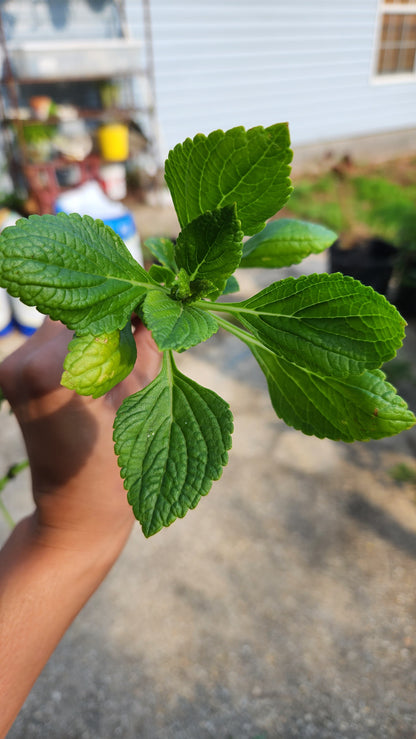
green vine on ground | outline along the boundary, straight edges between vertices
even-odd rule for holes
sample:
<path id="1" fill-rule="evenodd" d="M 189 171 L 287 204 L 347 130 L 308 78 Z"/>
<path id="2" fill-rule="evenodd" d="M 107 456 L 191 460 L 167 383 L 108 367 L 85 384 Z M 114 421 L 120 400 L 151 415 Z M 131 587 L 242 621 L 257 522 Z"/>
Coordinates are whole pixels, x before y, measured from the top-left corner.
<path id="1" fill-rule="evenodd" d="M 7 484 L 18 475 L 18 474 L 29 466 L 28 460 L 24 460 L 22 461 L 11 465 L 6 473 L 0 480 L 0 511 L 10 528 L 14 527 L 15 523 L 11 515 L 2 498 L 2 494 Z"/>

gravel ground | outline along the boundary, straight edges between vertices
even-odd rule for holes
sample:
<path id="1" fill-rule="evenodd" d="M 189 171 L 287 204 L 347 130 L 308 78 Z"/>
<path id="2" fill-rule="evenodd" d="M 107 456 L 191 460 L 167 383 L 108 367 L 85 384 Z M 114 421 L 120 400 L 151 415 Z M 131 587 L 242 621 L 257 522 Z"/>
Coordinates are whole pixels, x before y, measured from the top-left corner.
<path id="1" fill-rule="evenodd" d="M 148 541 L 137 526 L 116 566 L 74 623 L 45 668 L 9 734 L 10 739 L 256 739 L 294 738 L 409 739 L 416 737 L 416 589 L 414 572 L 416 555 L 416 486 L 394 482 L 389 471 L 399 461 L 416 471 L 416 430 L 375 443 L 348 445 L 304 436 L 275 419 L 260 370 L 245 347 L 221 332 L 205 344 L 179 357 L 180 368 L 230 401 L 235 419 L 234 446 L 224 475 L 194 512 Z M 2 411 L 1 469 L 25 455 L 13 417 Z M 29 475 L 24 472 L 8 489 L 4 497 L 16 518 L 30 510 Z M 414 373 L 400 384 L 415 411 L 416 329 L 411 326 L 402 356 Z M 249 291 L 259 278 L 250 271 L 243 276 L 243 289 Z M 1 522 L 0 534 L 6 538 L 6 526 Z"/>

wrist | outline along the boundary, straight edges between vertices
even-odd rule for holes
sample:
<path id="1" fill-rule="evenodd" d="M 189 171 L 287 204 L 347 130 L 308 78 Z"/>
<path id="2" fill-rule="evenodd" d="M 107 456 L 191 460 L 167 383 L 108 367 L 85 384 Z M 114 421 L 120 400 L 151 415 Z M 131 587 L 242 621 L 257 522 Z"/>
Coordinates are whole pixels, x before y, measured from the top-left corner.
<path id="1" fill-rule="evenodd" d="M 119 521 L 114 521 L 112 525 L 97 518 L 95 527 L 88 521 L 76 521 L 64 520 L 57 523 L 44 515 L 42 510 L 37 509 L 28 519 L 27 524 L 32 546 L 39 550 L 53 551 L 55 556 L 62 557 L 63 561 L 67 556 L 75 568 L 78 564 L 79 569 L 86 568 L 93 574 L 93 572 L 105 574 L 113 565 L 122 551 L 127 541 L 133 525 L 133 517 Z"/>
<path id="2" fill-rule="evenodd" d="M 37 540 L 45 546 L 79 552 L 83 555 L 103 551 L 110 556 L 118 556 L 130 533 L 135 520 L 120 479 L 117 467 L 117 476 L 107 475 L 106 480 L 94 474 L 83 472 L 64 484 L 56 485 L 46 485 L 44 480 L 33 480 L 33 494 L 36 505 L 34 516 L 35 529 Z"/>
<path id="3" fill-rule="evenodd" d="M 128 534 L 125 528 L 122 536 L 114 536 L 111 540 L 99 537 L 88 542 L 82 537 L 69 536 L 68 532 L 40 523 L 36 511 L 18 523 L 0 552 L 0 590 L 1 596 L 0 641 L 0 735 L 4 736 L 10 727 L 38 675 L 70 624 L 103 580 L 120 553 Z"/>

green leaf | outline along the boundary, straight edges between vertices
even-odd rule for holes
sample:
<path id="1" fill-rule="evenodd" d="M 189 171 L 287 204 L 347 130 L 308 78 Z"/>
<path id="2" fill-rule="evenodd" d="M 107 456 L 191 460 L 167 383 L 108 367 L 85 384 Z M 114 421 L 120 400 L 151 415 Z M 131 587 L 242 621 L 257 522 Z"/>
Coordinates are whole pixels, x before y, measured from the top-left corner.
<path id="1" fill-rule="evenodd" d="M 97 398 L 108 392 L 113 387 L 127 377 L 133 369 L 137 355 L 135 340 L 132 334 L 130 321 L 122 331 L 117 330 L 108 334 L 97 336 L 87 335 L 80 337 L 75 337 L 70 343 L 68 347 L 69 352 L 65 359 L 61 384 L 70 389 L 75 390 L 78 394 L 91 396 Z"/>
<path id="2" fill-rule="evenodd" d="M 144 245 L 158 260 L 163 265 L 175 272 L 177 271 L 174 252 L 175 248 L 173 242 L 167 238 L 159 237 L 151 237 L 145 240 Z"/>
<path id="3" fill-rule="evenodd" d="M 292 190 L 289 177 L 292 154 L 287 123 L 278 123 L 267 128 L 255 127 L 247 131 L 241 126 L 225 132 L 218 130 L 206 136 L 198 133 L 193 140 L 188 138 L 183 144 L 179 144 L 169 153 L 165 168 L 165 178 L 171 193 L 180 224 L 182 228 L 205 212 L 236 203 L 238 216 L 244 233 L 251 235 L 261 230 L 265 221 L 276 213 L 287 201 Z"/>
<path id="4" fill-rule="evenodd" d="M 178 273 L 175 277 L 175 281 L 170 292 L 171 297 L 177 300 L 185 300 L 192 297 L 192 293 L 190 283 L 190 278 L 186 271 L 182 267 Z"/>
<path id="5" fill-rule="evenodd" d="M 197 505 L 201 497 L 209 492 L 213 480 L 218 480 L 228 460 L 228 451 L 231 447 L 232 417 L 228 404 L 214 392 L 197 384 L 179 372 L 168 353 L 164 359 L 162 370 L 156 379 L 144 389 L 124 400 L 116 415 L 114 430 L 115 449 L 128 494 L 129 501 L 146 537 L 151 536 Z"/>
<path id="6" fill-rule="evenodd" d="M 171 269 L 160 265 L 153 264 L 149 270 L 149 275 L 153 280 L 159 284 L 163 285 L 170 286 L 174 283 L 176 275 Z"/>
<path id="7" fill-rule="evenodd" d="M 394 387 L 385 381 L 385 374 L 379 370 L 365 371 L 360 375 L 343 378 L 323 377 L 308 371 L 288 360 L 275 355 L 268 350 L 248 343 L 266 377 L 272 404 L 278 416 L 289 425 L 309 435 L 348 442 L 382 438 L 393 435 L 410 428 L 416 423 L 416 418 L 408 408 L 404 400 L 397 395 Z"/>
<path id="8" fill-rule="evenodd" d="M 146 325 L 152 332 L 155 341 L 161 351 L 169 349 L 181 351 L 204 341 L 217 331 L 218 327 L 217 321 L 211 314 L 192 305 L 171 298 L 161 291 L 154 290 L 148 293 L 142 305 L 143 318 Z"/>
<path id="9" fill-rule="evenodd" d="M 197 279 L 192 281 L 191 286 L 190 284 L 191 295 L 188 302 L 193 302 L 201 298 L 205 298 L 207 297 L 213 300 L 217 298 L 219 293 L 217 286 L 208 280 L 202 279 Z"/>
<path id="10" fill-rule="evenodd" d="M 11 295 L 20 297 L 27 305 L 36 305 L 39 311 L 61 321 L 80 335 L 88 333 L 96 335 L 123 328 L 134 309 L 148 288 L 153 282 L 144 269 L 133 259 L 121 238 L 110 228 L 98 220 L 75 214 L 62 214 L 56 215 L 31 216 L 27 219 L 21 219 L 13 226 L 7 228 L 0 234 L 0 285 L 6 288 Z"/>
<path id="11" fill-rule="evenodd" d="M 397 311 L 383 296 L 352 278 L 337 274 L 316 274 L 296 278 L 291 277 L 271 285 L 247 300 L 227 308 L 238 314 L 239 320 L 266 346 L 278 355 L 319 374 L 341 377 L 361 374 L 364 370 L 377 368 L 394 356 L 403 339 L 405 322 Z"/>
<path id="12" fill-rule="evenodd" d="M 297 264 L 312 253 L 319 253 L 331 246 L 337 238 L 336 233 L 323 226 L 298 220 L 286 219 L 280 219 L 268 223 L 264 229 L 246 242 L 243 249 L 243 257 L 240 264 L 241 267 L 256 267 L 279 268 Z"/>
<path id="13" fill-rule="evenodd" d="M 184 269 L 189 276 L 190 282 L 204 280 L 208 281 L 217 287 L 219 295 L 224 288 L 227 280 L 237 268 L 241 258 L 243 234 L 237 217 L 235 204 L 210 212 L 204 213 L 188 224 L 178 236 L 175 252 L 175 256 L 178 267 Z"/>
<path id="14" fill-rule="evenodd" d="M 226 295 L 237 292 L 241 289 L 240 288 L 238 281 L 233 275 L 228 278 L 222 294 Z"/>

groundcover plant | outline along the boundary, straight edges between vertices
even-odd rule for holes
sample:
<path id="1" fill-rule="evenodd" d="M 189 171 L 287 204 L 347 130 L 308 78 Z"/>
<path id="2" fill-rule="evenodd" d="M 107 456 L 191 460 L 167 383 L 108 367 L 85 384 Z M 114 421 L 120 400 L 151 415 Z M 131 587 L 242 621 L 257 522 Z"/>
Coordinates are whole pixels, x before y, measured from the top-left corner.
<path id="1" fill-rule="evenodd" d="M 148 327 L 164 356 L 160 373 L 147 387 L 124 400 L 117 413 L 114 426 L 115 448 L 129 501 L 146 537 L 152 535 L 197 505 L 226 466 L 234 422 L 229 406 L 221 397 L 178 371 L 173 352 L 181 352 L 210 338 L 221 326 L 249 346 L 266 377 L 273 406 L 279 418 L 304 433 L 344 441 L 379 439 L 412 427 L 416 419 L 379 368 L 394 357 L 403 340 L 405 321 L 391 304 L 371 288 L 340 274 L 319 274 L 281 279 L 246 300 L 221 299 L 222 295 L 239 291 L 234 271 L 243 267 L 282 267 L 298 263 L 305 257 L 329 247 L 337 235 L 318 225 L 284 219 L 267 222 L 286 203 L 292 190 L 289 177 L 292 155 L 287 124 L 278 124 L 265 128 L 218 130 L 207 136 L 201 134 L 176 146 L 167 156 L 165 175 L 181 228 L 176 244 L 165 238 L 151 238 L 145 243 L 158 262 L 147 271 L 135 261 L 120 238 L 100 221 L 74 214 L 31 216 L 4 230 L 0 237 L 0 283 L 13 295 L 75 331 L 64 365 L 62 384 L 84 395 L 101 396 L 129 374 L 137 358 L 131 331 L 131 315 L 134 311 Z"/>

